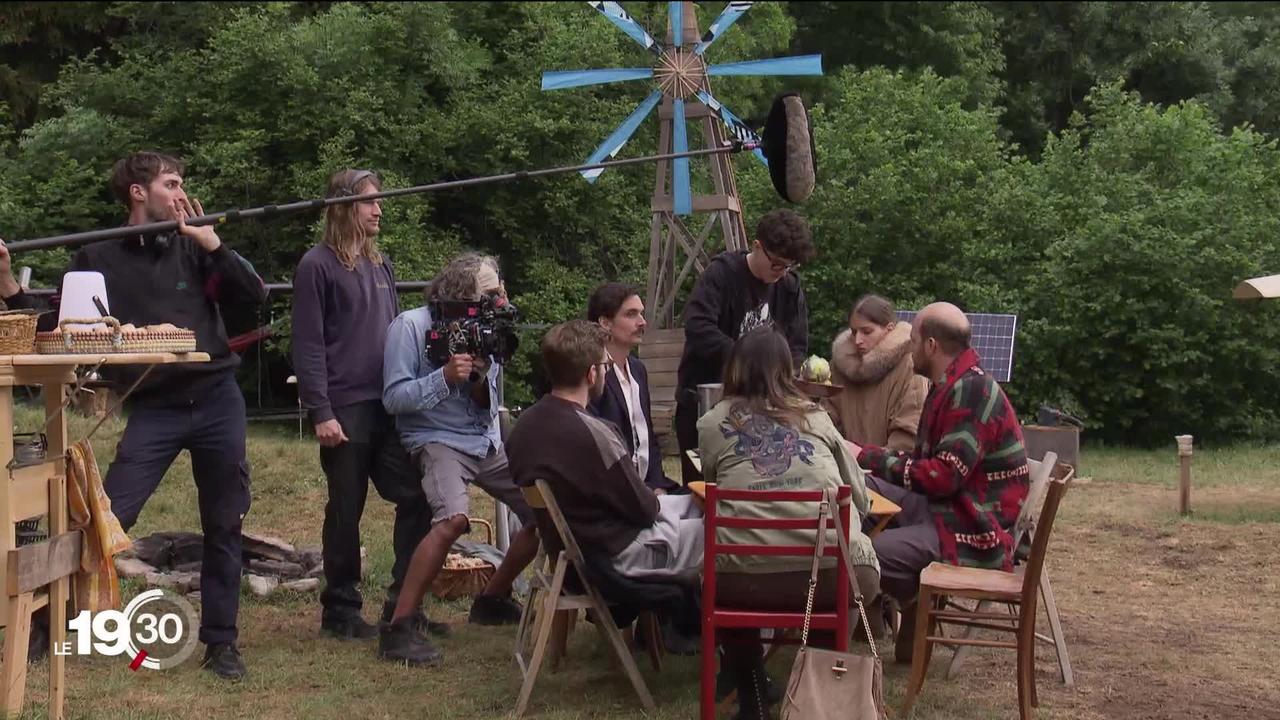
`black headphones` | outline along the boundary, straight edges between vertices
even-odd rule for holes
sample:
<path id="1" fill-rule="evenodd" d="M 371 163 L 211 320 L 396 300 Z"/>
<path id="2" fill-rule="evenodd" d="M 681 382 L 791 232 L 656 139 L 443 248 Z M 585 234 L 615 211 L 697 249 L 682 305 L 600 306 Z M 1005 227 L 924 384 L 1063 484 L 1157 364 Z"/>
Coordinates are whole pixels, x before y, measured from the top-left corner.
<path id="1" fill-rule="evenodd" d="M 368 170 L 359 170 L 348 183 L 338 189 L 333 197 L 346 197 L 353 196 L 357 194 L 356 190 L 363 181 L 371 177 L 377 178 L 376 172 Z"/>

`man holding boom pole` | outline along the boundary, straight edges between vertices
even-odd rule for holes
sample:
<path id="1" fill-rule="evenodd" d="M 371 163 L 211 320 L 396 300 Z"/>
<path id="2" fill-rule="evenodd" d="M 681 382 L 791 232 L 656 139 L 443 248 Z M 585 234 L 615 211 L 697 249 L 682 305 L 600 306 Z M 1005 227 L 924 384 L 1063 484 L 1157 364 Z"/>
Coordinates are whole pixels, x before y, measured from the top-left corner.
<path id="1" fill-rule="evenodd" d="M 109 186 L 128 211 L 127 226 L 176 220 L 177 232 L 136 234 L 91 244 L 76 252 L 70 270 L 102 272 L 108 293 L 107 303 L 115 319 L 140 326 L 168 323 L 195 331 L 198 349 L 209 354 L 210 362 L 157 366 L 149 372 L 138 366 L 103 367 L 102 375 L 124 391 L 139 383 L 127 401 L 128 422 L 104 482 L 113 511 L 127 532 L 134 523 L 181 449 L 190 451 L 204 541 L 201 574 L 202 611 L 199 638 L 208 646 L 201 665 L 220 677 L 237 681 L 247 673 L 236 643 L 242 564 L 242 523 L 251 502 L 246 446 L 245 402 L 234 375 L 240 359 L 230 351 L 219 305 L 225 302 L 265 302 L 266 287 L 248 262 L 224 245 L 212 226 L 190 227 L 185 220 L 205 214 L 199 201 L 188 197 L 183 188 L 183 163 L 173 156 L 141 151 L 116 162 Z M 12 275 L 9 253 L 0 241 L 0 295 L 11 309 L 33 307 L 34 299 L 24 294 Z"/>

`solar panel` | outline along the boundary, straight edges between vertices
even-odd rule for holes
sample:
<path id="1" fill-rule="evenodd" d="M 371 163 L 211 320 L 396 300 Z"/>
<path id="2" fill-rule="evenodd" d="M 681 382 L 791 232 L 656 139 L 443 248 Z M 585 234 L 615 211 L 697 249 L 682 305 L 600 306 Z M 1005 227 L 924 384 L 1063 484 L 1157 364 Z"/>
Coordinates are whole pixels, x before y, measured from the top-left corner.
<path id="1" fill-rule="evenodd" d="M 999 382 L 1009 382 L 1011 377 L 1014 343 L 1017 325 L 1017 316 L 1012 314 L 965 313 L 971 324 L 971 345 L 978 353 L 981 366 Z M 896 313 L 899 320 L 909 322 L 914 321 L 917 311 L 898 310 Z"/>

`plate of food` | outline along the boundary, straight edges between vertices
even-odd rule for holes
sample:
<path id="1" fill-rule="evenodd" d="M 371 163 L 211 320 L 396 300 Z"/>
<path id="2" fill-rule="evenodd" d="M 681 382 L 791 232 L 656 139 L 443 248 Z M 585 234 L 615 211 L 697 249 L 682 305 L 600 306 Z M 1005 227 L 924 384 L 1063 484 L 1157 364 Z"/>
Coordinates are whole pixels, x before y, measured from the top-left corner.
<path id="1" fill-rule="evenodd" d="M 800 390 L 813 397 L 829 398 L 834 396 L 843 390 L 843 386 L 831 382 L 831 376 L 830 363 L 825 359 L 813 354 L 802 365 L 796 383 Z"/>

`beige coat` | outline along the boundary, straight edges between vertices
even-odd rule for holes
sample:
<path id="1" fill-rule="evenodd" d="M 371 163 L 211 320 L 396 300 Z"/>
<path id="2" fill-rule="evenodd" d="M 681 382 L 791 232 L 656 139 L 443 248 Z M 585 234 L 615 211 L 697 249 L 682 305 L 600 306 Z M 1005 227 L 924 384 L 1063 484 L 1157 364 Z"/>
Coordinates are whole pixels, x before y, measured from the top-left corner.
<path id="1" fill-rule="evenodd" d="M 888 335 L 863 358 L 856 353 L 851 330 L 846 328 L 832 343 L 832 367 L 833 383 L 845 386 L 841 392 L 824 405 L 845 438 L 859 445 L 871 445 L 906 451 L 914 449 L 919 421 L 928 388 L 928 379 L 914 373 L 910 350 L 910 323 L 899 321 Z"/>

